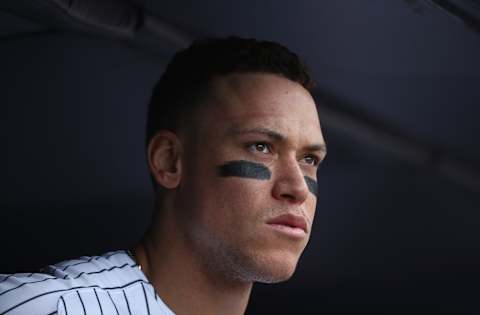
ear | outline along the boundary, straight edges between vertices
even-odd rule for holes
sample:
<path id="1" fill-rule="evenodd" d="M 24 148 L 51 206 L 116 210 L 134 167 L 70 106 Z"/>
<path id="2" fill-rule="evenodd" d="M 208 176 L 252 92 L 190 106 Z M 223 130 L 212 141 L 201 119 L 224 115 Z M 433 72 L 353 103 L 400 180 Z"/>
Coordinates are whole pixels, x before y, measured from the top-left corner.
<path id="1" fill-rule="evenodd" d="M 173 189 L 179 185 L 182 173 L 181 157 L 182 151 L 182 145 L 177 135 L 171 131 L 165 130 L 159 130 L 152 138 L 149 143 L 147 152 L 149 169 L 157 184 L 169 189 Z"/>

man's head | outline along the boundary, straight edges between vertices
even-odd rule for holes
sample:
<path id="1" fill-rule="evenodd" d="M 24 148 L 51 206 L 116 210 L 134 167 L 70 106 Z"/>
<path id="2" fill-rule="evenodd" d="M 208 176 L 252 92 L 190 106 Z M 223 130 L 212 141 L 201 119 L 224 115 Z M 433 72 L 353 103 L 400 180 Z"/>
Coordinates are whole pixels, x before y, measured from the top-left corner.
<path id="1" fill-rule="evenodd" d="M 175 231 L 205 268 L 224 277 L 245 281 L 277 282 L 287 279 L 293 274 L 299 257 L 306 245 L 311 231 L 317 198 L 316 175 L 318 164 L 325 156 L 326 150 L 315 105 L 309 91 L 312 81 L 297 56 L 279 44 L 234 38 L 198 42 L 175 56 L 155 88 L 150 105 L 147 127 L 147 155 L 153 182 L 159 189 L 158 196 L 162 196 L 161 209 L 175 227 Z"/>

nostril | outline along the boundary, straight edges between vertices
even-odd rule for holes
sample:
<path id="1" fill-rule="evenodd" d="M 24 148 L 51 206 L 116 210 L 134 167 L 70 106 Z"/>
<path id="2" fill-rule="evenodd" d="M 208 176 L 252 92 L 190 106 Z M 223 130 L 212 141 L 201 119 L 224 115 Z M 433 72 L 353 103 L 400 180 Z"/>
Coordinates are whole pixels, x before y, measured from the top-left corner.
<path id="1" fill-rule="evenodd" d="M 282 194 L 281 196 L 285 199 L 286 199 L 290 201 L 295 201 L 297 198 L 294 196 L 290 194 Z"/>

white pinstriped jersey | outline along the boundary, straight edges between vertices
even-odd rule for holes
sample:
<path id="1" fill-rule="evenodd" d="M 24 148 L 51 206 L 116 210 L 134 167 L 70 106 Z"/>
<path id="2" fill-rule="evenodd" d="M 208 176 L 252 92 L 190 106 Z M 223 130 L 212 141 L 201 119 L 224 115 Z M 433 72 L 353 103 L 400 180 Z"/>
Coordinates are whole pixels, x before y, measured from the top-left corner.
<path id="1" fill-rule="evenodd" d="M 74 260 L 65 261 L 45 268 L 42 273 L 27 273 L 7 275 L 0 275 L 0 315 L 47 315 L 51 314 L 68 315 L 126 315 L 175 315 L 158 296 L 152 286 L 126 251 L 121 250 L 107 253 L 101 256 L 84 257 Z"/>

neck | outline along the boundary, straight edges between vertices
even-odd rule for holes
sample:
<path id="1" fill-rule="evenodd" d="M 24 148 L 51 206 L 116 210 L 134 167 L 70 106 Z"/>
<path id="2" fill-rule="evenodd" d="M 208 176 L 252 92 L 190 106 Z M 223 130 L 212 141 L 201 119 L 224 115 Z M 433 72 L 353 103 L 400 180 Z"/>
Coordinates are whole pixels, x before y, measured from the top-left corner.
<path id="1" fill-rule="evenodd" d="M 141 242 L 134 248 L 137 263 L 141 265 L 142 270 L 162 300 L 176 315 L 191 314 L 229 314 L 236 315 L 244 314 L 247 306 L 253 282 L 247 282 L 229 279 L 225 279 L 219 272 L 214 273 L 203 268 L 198 257 L 195 257 L 194 251 L 190 249 L 174 227 L 170 228 L 159 225 L 151 230 Z"/>

